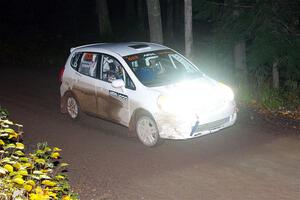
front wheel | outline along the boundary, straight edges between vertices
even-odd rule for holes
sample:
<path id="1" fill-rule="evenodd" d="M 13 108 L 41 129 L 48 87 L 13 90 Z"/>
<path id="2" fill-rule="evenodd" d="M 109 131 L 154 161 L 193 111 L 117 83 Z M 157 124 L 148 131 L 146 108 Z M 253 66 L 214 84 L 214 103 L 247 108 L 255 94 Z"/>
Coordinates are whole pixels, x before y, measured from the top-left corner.
<path id="1" fill-rule="evenodd" d="M 154 119 L 151 117 L 147 115 L 143 115 L 139 116 L 136 122 L 136 133 L 140 141 L 145 145 L 149 147 L 152 147 L 156 145 L 159 141 L 160 140 L 159 133 L 157 126 Z"/>

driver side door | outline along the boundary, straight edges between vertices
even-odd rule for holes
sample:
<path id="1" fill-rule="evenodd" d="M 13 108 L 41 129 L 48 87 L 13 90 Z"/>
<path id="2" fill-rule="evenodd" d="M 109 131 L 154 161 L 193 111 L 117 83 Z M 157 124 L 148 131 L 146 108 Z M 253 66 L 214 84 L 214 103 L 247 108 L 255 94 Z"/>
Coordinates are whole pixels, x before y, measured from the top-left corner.
<path id="1" fill-rule="evenodd" d="M 129 123 L 130 117 L 129 108 L 130 102 L 130 97 L 128 91 L 129 89 L 125 87 L 120 88 L 116 88 L 111 85 L 114 80 L 120 79 L 126 82 L 126 73 L 124 69 L 120 63 L 117 59 L 111 56 L 104 54 L 103 53 L 101 57 L 100 74 L 99 78 L 95 84 L 96 89 L 97 113 L 100 116 L 115 122 L 127 126 Z"/>

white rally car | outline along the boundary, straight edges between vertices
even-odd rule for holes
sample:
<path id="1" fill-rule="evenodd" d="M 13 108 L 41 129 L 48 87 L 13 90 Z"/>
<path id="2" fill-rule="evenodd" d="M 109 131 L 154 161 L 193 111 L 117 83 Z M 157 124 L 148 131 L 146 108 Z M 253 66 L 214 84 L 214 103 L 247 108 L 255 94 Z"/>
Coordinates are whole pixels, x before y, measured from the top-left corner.
<path id="1" fill-rule="evenodd" d="M 210 78 L 204 74 L 186 58 L 170 48 L 157 44 L 149 43 L 132 42 L 128 43 L 104 43 L 87 45 L 73 48 L 64 68 L 60 73 L 61 83 L 60 91 L 61 97 L 61 111 L 68 114 L 73 119 L 77 119 L 81 112 L 112 121 L 128 127 L 131 133 L 135 133 L 143 144 L 147 146 L 153 146 L 158 143 L 160 139 L 187 139 L 205 135 L 233 125 L 236 120 L 236 108 L 233 91 L 229 87 Z"/>

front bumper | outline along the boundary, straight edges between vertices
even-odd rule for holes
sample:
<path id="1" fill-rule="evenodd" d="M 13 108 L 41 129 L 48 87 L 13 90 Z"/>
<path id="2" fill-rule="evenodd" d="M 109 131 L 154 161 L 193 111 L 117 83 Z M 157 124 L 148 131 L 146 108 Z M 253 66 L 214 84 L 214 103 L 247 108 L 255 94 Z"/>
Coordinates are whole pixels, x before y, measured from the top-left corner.
<path id="1" fill-rule="evenodd" d="M 236 107 L 234 102 L 229 102 L 224 105 L 213 111 L 205 113 L 199 113 L 195 112 L 187 114 L 181 115 L 176 115 L 172 114 L 162 113 L 157 114 L 155 118 L 157 123 L 161 138 L 170 139 L 188 139 L 206 135 L 212 133 L 216 132 L 220 130 L 231 126 L 235 123 L 237 116 Z"/>

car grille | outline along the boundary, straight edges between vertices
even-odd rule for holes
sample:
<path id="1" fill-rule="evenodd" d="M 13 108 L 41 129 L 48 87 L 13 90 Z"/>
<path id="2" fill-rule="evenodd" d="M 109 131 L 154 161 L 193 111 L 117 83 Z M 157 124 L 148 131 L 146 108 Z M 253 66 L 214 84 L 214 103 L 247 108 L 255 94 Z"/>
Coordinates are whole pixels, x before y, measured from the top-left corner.
<path id="1" fill-rule="evenodd" d="M 228 122 L 229 122 L 230 118 L 231 117 L 228 117 L 226 118 L 212 122 L 206 124 L 200 125 L 198 125 L 198 126 L 194 132 L 195 133 L 207 130 L 211 130 L 216 129 L 220 127 L 224 124 Z"/>

